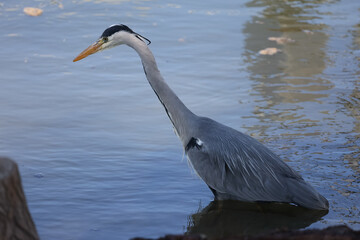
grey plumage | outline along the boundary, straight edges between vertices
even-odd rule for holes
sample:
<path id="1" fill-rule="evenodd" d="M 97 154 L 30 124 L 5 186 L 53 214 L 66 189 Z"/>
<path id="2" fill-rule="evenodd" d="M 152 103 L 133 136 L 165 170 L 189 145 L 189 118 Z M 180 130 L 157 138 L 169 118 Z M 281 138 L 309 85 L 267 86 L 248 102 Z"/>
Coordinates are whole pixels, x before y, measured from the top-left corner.
<path id="1" fill-rule="evenodd" d="M 216 199 L 222 200 L 231 199 L 246 201 L 280 202 L 293 203 L 307 208 L 316 209 L 328 209 L 328 201 L 307 183 L 303 179 L 299 174 L 292 169 L 276 155 L 263 145 L 253 138 L 238 131 L 207 118 L 200 117 L 198 121 L 198 128 L 193 133 L 202 143 L 201 147 L 195 147 L 188 149 L 187 154 L 192 166 L 197 173 L 212 190 Z"/>
<path id="2" fill-rule="evenodd" d="M 125 44 L 133 48 L 140 56 L 146 77 L 154 91 L 163 105 L 185 150 L 191 164 L 198 175 L 209 187 L 213 191 L 215 198 L 220 200 L 231 199 L 243 201 L 279 202 L 296 204 L 310 209 L 328 209 L 328 201 L 307 183 L 303 179 L 299 174 L 292 169 L 276 155 L 263 145 L 253 138 L 238 131 L 208 118 L 200 117 L 191 112 L 168 86 L 161 75 L 153 55 L 143 39 L 148 40 L 124 25 L 113 25 L 105 30 L 98 41 L 82 52 L 74 61 L 79 60 L 98 51 L 113 47 L 121 44 Z"/>

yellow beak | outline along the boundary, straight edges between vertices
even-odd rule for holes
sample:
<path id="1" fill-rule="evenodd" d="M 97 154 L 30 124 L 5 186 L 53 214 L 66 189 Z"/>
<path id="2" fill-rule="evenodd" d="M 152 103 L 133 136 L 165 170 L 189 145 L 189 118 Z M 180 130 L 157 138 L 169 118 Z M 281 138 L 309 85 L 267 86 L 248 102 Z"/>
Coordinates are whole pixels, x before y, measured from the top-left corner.
<path id="1" fill-rule="evenodd" d="M 73 61 L 74 62 L 78 61 L 84 58 L 101 50 L 101 46 L 103 45 L 104 41 L 101 39 L 91 45 L 79 54 Z"/>

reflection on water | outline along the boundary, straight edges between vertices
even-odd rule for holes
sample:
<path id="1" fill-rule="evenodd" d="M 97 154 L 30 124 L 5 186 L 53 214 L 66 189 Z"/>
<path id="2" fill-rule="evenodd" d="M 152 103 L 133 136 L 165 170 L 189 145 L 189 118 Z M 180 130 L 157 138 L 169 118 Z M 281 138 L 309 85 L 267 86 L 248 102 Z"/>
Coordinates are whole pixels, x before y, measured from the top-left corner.
<path id="1" fill-rule="evenodd" d="M 354 124 L 353 135 L 348 137 L 348 141 L 347 143 L 349 150 L 352 152 L 344 156 L 344 161 L 347 162 L 350 167 L 356 172 L 360 175 L 360 168 L 359 164 L 360 154 L 360 87 L 356 86 L 348 98 L 343 98 L 342 101 L 345 107 L 348 111 L 348 114 L 355 119 Z M 349 180 L 350 184 L 356 180 L 354 179 Z"/>
<path id="2" fill-rule="evenodd" d="M 319 125 L 319 120 L 308 114 L 302 112 L 304 102 L 312 102 L 316 104 L 323 104 L 322 99 L 328 97 L 328 91 L 333 88 L 333 84 L 319 75 L 323 72 L 326 66 L 326 58 L 325 47 L 328 37 L 322 30 L 328 26 L 324 24 L 317 24 L 315 20 L 322 15 L 316 8 L 324 2 L 319 1 L 315 3 L 307 1 L 276 1 L 252 1 L 247 4 L 248 7 L 264 7 L 261 16 L 256 16 L 245 25 L 244 32 L 247 36 L 246 41 L 246 50 L 245 55 L 250 63 L 248 69 L 251 73 L 251 78 L 254 82 L 253 89 L 256 91 L 252 94 L 261 96 L 261 103 L 256 105 L 255 117 L 263 122 L 282 122 L 283 126 L 290 125 L 301 129 L 300 135 L 304 134 L 317 135 L 320 132 L 303 131 L 304 128 Z M 280 48 L 282 54 L 253 58 L 260 49 L 265 47 L 275 47 Z M 281 45 L 269 41 L 268 37 L 281 37 L 295 41 Z M 261 126 L 262 136 L 272 126 L 266 124 Z"/>
<path id="3" fill-rule="evenodd" d="M 253 90 L 251 94 L 255 97 L 254 114 L 246 117 L 258 120 L 257 124 L 249 128 L 252 135 L 281 149 L 280 155 L 284 158 L 289 160 L 291 164 L 296 163 L 295 168 L 329 199 L 332 210 L 327 218 L 333 223 L 334 211 L 343 216 L 355 216 L 359 214 L 359 210 L 354 202 L 348 205 L 341 201 L 356 201 L 359 197 L 358 188 L 360 184 L 360 180 L 358 176 L 360 155 L 359 146 L 359 82 L 357 66 L 353 64 L 356 55 L 351 48 L 358 49 L 358 28 L 356 24 L 350 34 L 339 21 L 338 15 L 346 13 L 354 7 L 347 1 L 349 5 L 346 9 L 337 9 L 338 1 L 250 1 L 246 5 L 251 8 L 260 8 L 261 12 L 246 23 L 243 31 L 246 35 L 246 50 L 244 54 L 247 60 Z M 266 47 L 273 47 L 280 48 L 281 52 L 273 56 L 260 56 L 257 52 Z M 269 37 L 281 37 L 294 40 L 283 44 L 279 44 L 268 40 Z M 354 171 L 340 170 L 343 163 Z M 353 90 L 349 92 L 344 85 Z M 331 191 L 337 191 L 337 196 Z"/>
<path id="4" fill-rule="evenodd" d="M 238 236 L 247 235 L 261 234 L 273 231 L 277 229 L 286 229 L 293 230 L 307 227 L 308 226 L 317 221 L 327 214 L 327 211 L 318 211 L 310 210 L 285 204 L 263 203 L 246 203 L 234 201 L 212 201 L 209 205 L 199 211 L 190 217 L 187 232 L 189 234 L 204 234 L 210 238 L 228 237 L 238 235 Z"/>
<path id="5" fill-rule="evenodd" d="M 348 140 L 347 144 L 349 149 L 351 152 L 345 155 L 344 159 L 353 170 L 359 174 L 360 172 L 360 119 L 360 79 L 359 75 L 360 71 L 357 69 L 360 69 L 360 54 L 356 55 L 354 60 L 357 61 L 357 67 L 356 78 L 352 82 L 354 86 L 352 87 L 353 89 L 349 95 L 350 96 L 344 96 L 341 100 L 344 106 L 347 110 L 347 114 L 354 119 L 353 135 L 348 136 Z M 352 46 L 353 51 L 357 51 L 359 54 L 360 44 L 360 22 L 354 26 L 354 30 L 352 32 L 353 39 Z M 355 179 L 351 179 L 349 184 L 356 181 Z M 360 9 L 357 10 L 360 12 Z"/>

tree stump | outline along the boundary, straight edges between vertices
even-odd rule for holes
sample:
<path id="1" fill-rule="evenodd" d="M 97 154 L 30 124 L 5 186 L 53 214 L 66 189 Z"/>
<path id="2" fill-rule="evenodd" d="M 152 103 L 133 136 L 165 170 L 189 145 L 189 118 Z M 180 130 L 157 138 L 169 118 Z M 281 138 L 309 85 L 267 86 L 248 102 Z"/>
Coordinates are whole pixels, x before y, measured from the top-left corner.
<path id="1" fill-rule="evenodd" d="M 39 238 L 36 228 L 29 211 L 23 190 L 20 176 L 17 164 L 9 158 L 0 157 L 0 240 L 38 240 Z"/>

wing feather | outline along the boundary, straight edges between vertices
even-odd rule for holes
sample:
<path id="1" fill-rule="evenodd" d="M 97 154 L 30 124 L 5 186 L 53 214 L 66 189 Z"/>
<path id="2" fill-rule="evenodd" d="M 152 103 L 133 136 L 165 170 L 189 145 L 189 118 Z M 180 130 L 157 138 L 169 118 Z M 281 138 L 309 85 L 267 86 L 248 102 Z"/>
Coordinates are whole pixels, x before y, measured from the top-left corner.
<path id="1" fill-rule="evenodd" d="M 275 201 L 286 202 L 290 201 L 290 196 L 287 190 L 286 184 L 287 178 L 292 178 L 302 180 L 301 176 L 294 171 L 277 156 L 256 140 L 235 130 L 208 119 L 203 119 L 203 124 L 199 129 L 198 136 L 193 136 L 202 141 L 202 147 L 188 149 L 187 154 L 188 158 L 198 175 L 213 189 L 227 198 L 233 198 L 246 201 Z M 200 131 L 206 127 L 207 131 Z"/>

